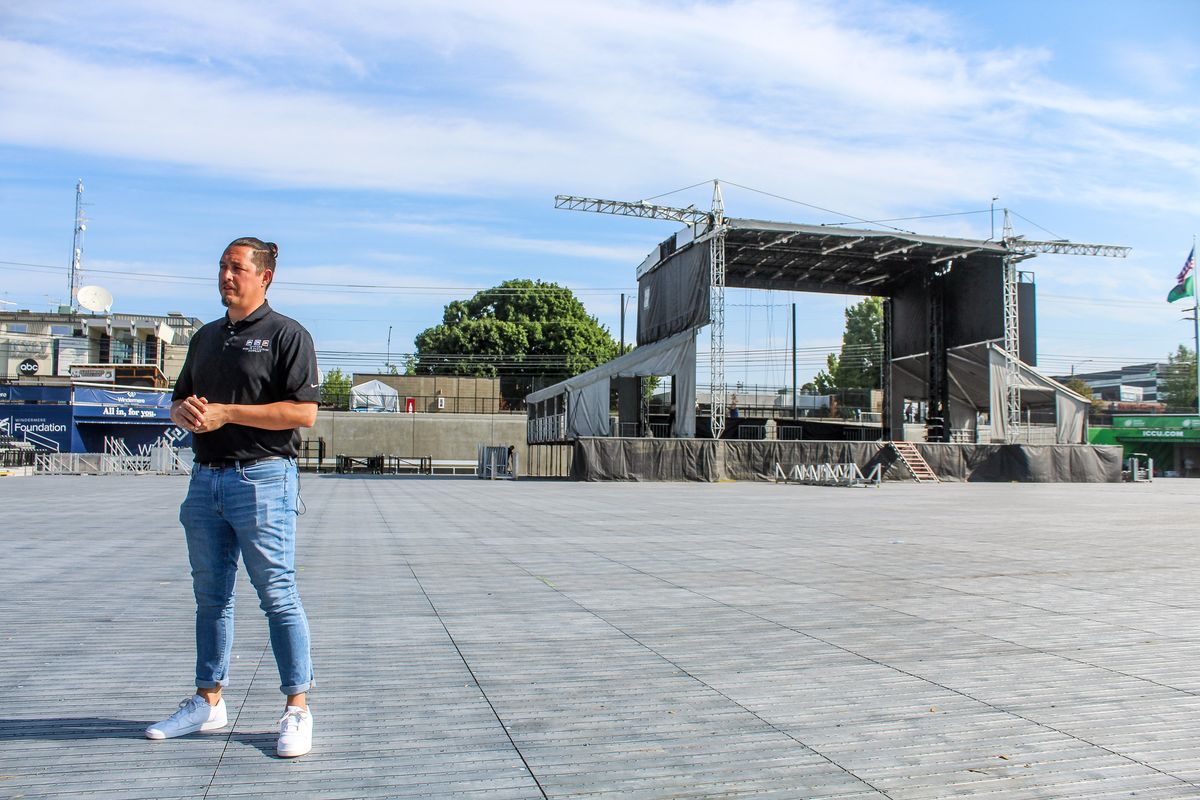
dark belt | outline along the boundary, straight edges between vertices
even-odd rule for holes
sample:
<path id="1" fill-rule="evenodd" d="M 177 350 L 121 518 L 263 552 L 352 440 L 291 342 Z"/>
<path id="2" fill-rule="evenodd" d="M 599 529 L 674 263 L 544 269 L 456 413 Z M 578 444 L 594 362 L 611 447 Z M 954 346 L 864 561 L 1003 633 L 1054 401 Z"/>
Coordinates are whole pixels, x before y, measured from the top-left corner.
<path id="1" fill-rule="evenodd" d="M 214 469 L 237 468 L 245 468 L 264 461 L 287 458 L 284 456 L 272 455 L 246 459 L 221 459 L 210 461 L 200 461 L 196 462 L 202 466 Z"/>

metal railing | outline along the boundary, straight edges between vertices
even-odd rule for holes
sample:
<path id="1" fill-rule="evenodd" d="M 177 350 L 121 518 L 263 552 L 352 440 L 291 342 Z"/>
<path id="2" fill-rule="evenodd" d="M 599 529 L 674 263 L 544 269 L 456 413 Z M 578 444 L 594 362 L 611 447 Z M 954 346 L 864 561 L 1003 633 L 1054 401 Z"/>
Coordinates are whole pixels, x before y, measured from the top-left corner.
<path id="1" fill-rule="evenodd" d="M 734 438 L 744 440 L 761 440 L 765 438 L 766 426 L 755 424 L 738 424 L 735 430 L 735 434 Z"/>
<path id="2" fill-rule="evenodd" d="M 551 415 L 527 420 L 527 442 L 532 443 L 556 443 L 566 441 L 567 433 L 567 422 L 565 413 Z"/>
<path id="3" fill-rule="evenodd" d="M 803 427 L 799 425 L 778 424 L 776 430 L 778 440 L 793 441 L 803 440 Z"/>
<path id="4" fill-rule="evenodd" d="M 37 453 L 34 449 L 27 447 L 10 448 L 0 449 L 0 468 L 20 468 L 33 466 Z"/>
<path id="5" fill-rule="evenodd" d="M 1057 444 L 1057 429 L 1055 425 L 1049 424 L 1025 423 L 1017 426 L 1016 432 L 1010 432 L 1009 442 L 1024 444 Z"/>
<path id="6" fill-rule="evenodd" d="M 359 395 L 377 407 L 370 410 L 382 413 L 393 413 L 382 408 L 394 403 L 396 413 L 409 413 L 409 401 L 412 401 L 411 413 L 468 413 L 472 414 L 521 413 L 525 411 L 525 401 L 509 399 L 499 395 L 478 395 L 414 394 L 410 395 L 402 392 L 398 395 Z M 340 393 L 323 393 L 320 406 L 334 410 L 353 410 L 350 392 Z M 367 409 L 357 409 L 365 413 Z"/>
<path id="7" fill-rule="evenodd" d="M 110 452 L 85 453 L 38 452 L 33 461 L 34 472 L 38 474 L 103 475 L 133 475 L 156 474 L 177 475 L 190 473 L 192 465 L 189 459 L 179 451 L 166 445 L 153 446 L 147 455 L 135 455 L 120 446 L 110 446 Z"/>
<path id="8" fill-rule="evenodd" d="M 52 439 L 24 429 L 21 434 L 24 441 L 42 450 L 56 452 L 60 452 L 60 446 L 58 442 Z"/>

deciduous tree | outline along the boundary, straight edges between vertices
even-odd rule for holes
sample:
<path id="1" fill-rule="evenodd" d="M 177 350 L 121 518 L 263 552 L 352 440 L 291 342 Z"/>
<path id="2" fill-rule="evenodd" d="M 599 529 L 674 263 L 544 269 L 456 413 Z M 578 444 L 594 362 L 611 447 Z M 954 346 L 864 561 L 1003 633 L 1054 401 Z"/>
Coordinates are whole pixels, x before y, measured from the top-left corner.
<path id="1" fill-rule="evenodd" d="M 502 395 L 515 400 L 536 386 L 545 385 L 588 370 L 617 356 L 618 346 L 607 329 L 591 316 L 570 290 L 553 283 L 518 278 L 480 292 L 464 302 L 456 300 L 445 306 L 442 322 L 419 333 L 415 341 L 416 351 L 408 369 L 415 374 L 444 374 L 502 378 Z"/>
<path id="2" fill-rule="evenodd" d="M 1163 388 L 1161 401 L 1167 405 L 1168 409 L 1194 412 L 1197 408 L 1197 375 L 1196 352 L 1180 343 L 1176 352 L 1168 356 L 1167 367 L 1161 383 Z"/>
<path id="3" fill-rule="evenodd" d="M 845 310 L 845 325 L 840 353 L 836 356 L 831 353 L 827 359 L 827 367 L 815 376 L 814 383 L 822 393 L 835 389 L 877 389 L 881 387 L 883 300 L 877 297 L 868 297 Z"/>
<path id="4" fill-rule="evenodd" d="M 345 375 L 339 368 L 335 368 L 326 373 L 320 389 L 321 397 L 321 404 L 343 407 L 347 405 L 352 382 L 351 376 Z"/>

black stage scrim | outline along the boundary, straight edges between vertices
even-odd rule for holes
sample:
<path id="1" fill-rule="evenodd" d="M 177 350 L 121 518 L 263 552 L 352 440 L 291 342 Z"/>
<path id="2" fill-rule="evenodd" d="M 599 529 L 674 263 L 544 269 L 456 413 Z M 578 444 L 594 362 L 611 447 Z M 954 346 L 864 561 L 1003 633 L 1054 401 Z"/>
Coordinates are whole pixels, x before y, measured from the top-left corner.
<path id="1" fill-rule="evenodd" d="M 882 465 L 884 481 L 912 481 L 912 475 L 882 442 L 811 441 L 751 441 L 656 439 L 582 438 L 575 441 L 571 478 L 586 481 L 774 481 L 776 463 L 787 473 L 796 464 L 855 463 L 865 475 L 877 464 Z M 942 482 L 1046 482 L 1113 483 L 1121 481 L 1122 451 L 1119 446 L 1075 445 L 916 443 L 917 449 Z"/>
<path id="2" fill-rule="evenodd" d="M 639 278 L 639 292 L 637 322 L 637 342 L 639 346 L 649 344 L 690 329 L 707 325 L 710 320 L 710 247 L 704 243 L 687 246 L 669 255 L 656 267 Z"/>

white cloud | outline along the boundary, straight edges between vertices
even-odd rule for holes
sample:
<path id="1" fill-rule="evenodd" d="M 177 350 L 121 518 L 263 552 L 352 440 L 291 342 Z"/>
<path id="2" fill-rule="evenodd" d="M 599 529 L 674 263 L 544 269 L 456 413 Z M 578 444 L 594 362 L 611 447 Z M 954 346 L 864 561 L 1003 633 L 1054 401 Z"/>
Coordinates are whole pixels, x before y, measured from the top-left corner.
<path id="1" fill-rule="evenodd" d="M 526 237 L 507 233 L 497 233 L 481 226 L 431 221 L 385 221 L 356 223 L 358 227 L 368 228 L 421 239 L 454 240 L 458 246 L 481 250 L 494 249 L 550 255 L 579 259 L 610 261 L 628 265 L 640 262 L 645 255 L 646 247 L 642 245 L 601 245 L 590 242 Z"/>
<path id="2" fill-rule="evenodd" d="M 225 3 L 185 6 L 130 2 L 85 12 L 74 28 L 99 34 L 76 51 L 42 44 L 34 33 L 56 21 L 27 8 L 15 30 L 28 36 L 0 43 L 0 140 L 163 162 L 273 185 L 381 189 L 402 194 L 570 191 L 574 185 L 625 197 L 631 187 L 659 188 L 719 175 L 759 186 L 822 186 L 822 200 L 885 215 L 889 209 L 862 209 L 864 186 L 877 198 L 903 194 L 911 205 L 932 205 L 990 194 L 1060 193 L 1122 157 L 1165 165 L 1200 178 L 1195 145 L 1172 132 L 1200 119 L 1196 105 L 1154 104 L 1142 98 L 1096 96 L 1045 77 L 1046 52 L 1019 48 L 975 53 L 957 46 L 952 22 L 917 5 L 873 17 L 833 3 L 766 0 L 676 5 L 627 1 L 590 5 L 530 1 L 517 13 L 506 4 L 361 2 L 333 11 L 317 4 L 244 6 Z M 1157 202 L 1179 201 L 1177 188 L 1133 185 L 1124 189 L 1160 195 Z M 73 109 L 71 124 L 63 124 L 61 109 Z"/>
<path id="3" fill-rule="evenodd" d="M 193 174 L 269 188 L 350 190 L 355 208 L 404 199 L 404 214 L 329 211 L 316 225 L 359 228 L 363 235 L 324 265 L 286 269 L 274 296 L 307 312 L 371 304 L 385 317 L 393 304 L 444 303 L 438 292 L 494 283 L 495 264 L 453 264 L 446 252 L 478 250 L 542 268 L 579 259 L 620 265 L 604 283 L 624 284 L 660 231 L 632 236 L 605 224 L 560 238 L 497 202 L 563 192 L 633 199 L 715 176 L 871 218 L 985 207 L 993 194 L 1017 208 L 1042 200 L 1055 210 L 1087 208 L 1062 235 L 1139 246 L 1136 259 L 1114 267 L 1057 260 L 1033 263 L 1048 292 L 1096 295 L 1095 308 L 1063 302 L 1068 331 L 1085 318 L 1137 317 L 1105 299 L 1158 295 L 1158 260 L 1178 269 L 1168 241 L 1193 231 L 1163 230 L 1200 214 L 1196 57 L 1186 48 L 1153 49 L 1145 42 L 1099 47 L 1129 79 L 1092 87 L 1055 69 L 1058 54 L 1041 45 L 978 48 L 979 32 L 962 29 L 974 16 L 888 0 L 736 0 L 708 2 L 504 3 L 368 0 L 341 4 L 210 1 L 188 4 L 120 0 L 99 4 L 11 0 L 0 15 L 0 144 L 71 155 L 62 159 L 103 164 L 111 156 L 172 176 Z M 178 307 L 208 291 L 206 286 L 159 284 L 131 276 L 112 280 L 123 304 L 166 302 Z M 312 281 L 413 285 L 410 293 L 334 293 L 285 285 L 303 274 Z M 898 224 L 954 235 L 987 236 L 984 215 Z M 733 214 L 761 208 L 778 219 L 778 205 L 730 186 Z M 1051 300 L 1040 307 L 1049 331 L 1060 312 Z M 58 290 L 64 278 L 38 279 L 38 293 Z M 594 298 L 599 313 L 612 314 L 615 296 Z M 1062 220 L 1029 214 L 1057 231 Z M 388 232 L 407 245 L 391 253 Z M 703 188 L 681 202 L 705 202 Z M 1145 242 L 1171 251 L 1157 259 Z M 462 197 L 479 198 L 464 215 Z"/>

